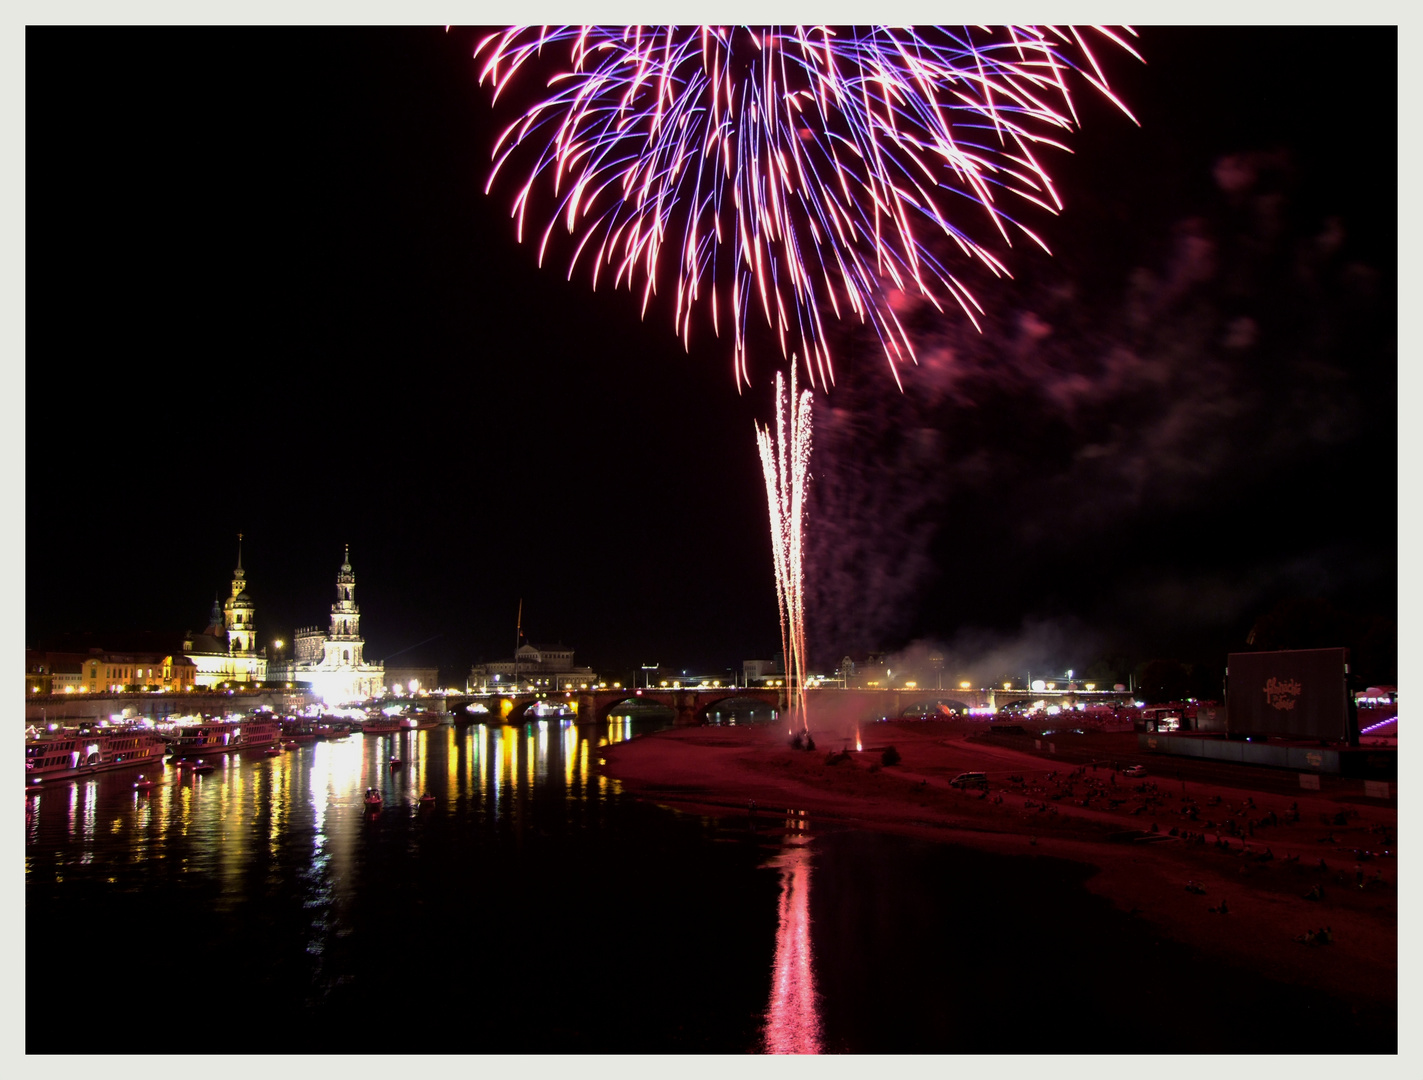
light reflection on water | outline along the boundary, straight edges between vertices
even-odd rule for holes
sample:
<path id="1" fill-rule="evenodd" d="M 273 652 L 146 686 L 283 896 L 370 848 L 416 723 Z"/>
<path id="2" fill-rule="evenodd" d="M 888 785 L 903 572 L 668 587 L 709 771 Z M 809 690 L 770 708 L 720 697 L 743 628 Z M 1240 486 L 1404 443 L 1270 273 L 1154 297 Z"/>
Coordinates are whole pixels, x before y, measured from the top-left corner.
<path id="1" fill-rule="evenodd" d="M 807 832 L 808 824 L 802 811 L 787 815 L 782 851 L 769 863 L 780 870 L 781 884 L 771 994 L 765 1018 L 765 1050 L 772 1054 L 818 1054 L 822 1052 L 821 1018 L 819 1014 L 813 962 L 814 955 L 810 919 L 811 837 Z"/>
<path id="2" fill-rule="evenodd" d="M 774 880 L 738 821 L 735 848 L 711 848 L 708 823 L 622 797 L 622 786 L 599 772 L 600 747 L 667 725 L 664 719 L 619 716 L 594 725 L 556 716 L 513 724 L 480 724 L 304 743 L 273 757 L 254 751 L 214 757 L 209 775 L 153 763 L 48 785 L 28 803 L 25 856 L 27 932 L 37 934 L 99 912 L 162 951 L 200 965 L 220 964 L 231 993 L 256 994 L 298 1017 L 308 1009 L 326 1025 L 310 1039 L 366 1037 L 359 1004 L 397 990 L 401 966 L 389 959 L 412 947 L 411 961 L 449 1012 L 469 989 L 480 963 L 442 964 L 446 954 L 479 955 L 471 938 L 451 947 L 446 929 L 493 911 L 566 915 L 609 902 L 651 923 L 647 978 L 664 983 L 685 969 L 665 944 L 692 906 L 716 895 L 756 895 L 762 902 L 744 907 L 746 923 L 764 928 L 723 943 L 715 934 L 683 943 L 693 966 L 736 961 L 745 1001 L 707 990 L 694 1028 L 684 1017 L 650 1035 L 692 1048 L 743 1052 L 761 1044 L 757 1014 L 766 1002 Z M 561 1028 L 562 1048 L 641 1049 L 645 1035 L 604 1029 L 591 1014 Z M 578 963 L 561 974 L 635 988 L 634 966 L 613 973 Z M 524 1034 L 503 1036 L 492 1014 L 481 1047 L 535 1050 Z M 98 994 L 122 995 L 120 964 L 89 973 Z M 486 946 L 506 980 L 515 947 L 501 931 Z M 53 993 L 46 967 L 26 968 L 29 992 Z M 546 960 L 526 974 L 530 981 L 568 946 L 552 940 L 537 945 Z M 370 813 L 362 800 L 367 787 L 381 791 L 383 807 Z M 668 888 L 684 890 L 664 914 L 660 906 Z M 711 868 L 735 864 L 744 875 L 718 876 Z M 136 791 L 140 771 L 156 786 Z"/>
<path id="3" fill-rule="evenodd" d="M 603 725 L 578 725 L 569 717 L 509 725 L 442 726 L 425 730 L 306 743 L 275 757 L 231 754 L 215 759 L 216 771 L 203 776 L 169 765 L 145 766 L 147 778 L 158 782 L 150 792 L 133 789 L 139 771 L 119 770 L 68 781 L 52 781 L 28 801 L 26 873 L 36 870 L 37 846 L 59 847 L 57 865 L 92 860 L 100 831 L 105 843 L 122 843 L 128 858 L 179 849 L 190 869 L 230 870 L 249 859 L 255 844 L 275 856 L 286 838 L 308 834 L 312 852 L 340 859 L 348 854 L 369 817 L 362 799 L 367 788 L 379 790 L 384 801 L 381 814 L 417 808 L 421 793 L 434 795 L 436 812 L 451 813 L 456 805 L 466 801 L 494 824 L 517 812 L 520 798 L 553 782 L 569 801 L 579 802 L 591 795 L 589 746 L 624 740 L 632 735 L 632 720 L 618 717 Z M 616 794 L 621 787 L 600 776 L 597 791 Z M 403 766 L 390 767 L 392 756 L 403 758 Z"/>

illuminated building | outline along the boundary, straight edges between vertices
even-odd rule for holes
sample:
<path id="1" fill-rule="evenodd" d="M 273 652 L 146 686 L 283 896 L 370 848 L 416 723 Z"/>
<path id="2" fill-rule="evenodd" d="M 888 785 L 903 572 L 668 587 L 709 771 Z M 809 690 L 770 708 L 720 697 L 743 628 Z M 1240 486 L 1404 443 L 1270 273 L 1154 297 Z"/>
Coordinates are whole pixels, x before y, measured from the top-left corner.
<path id="1" fill-rule="evenodd" d="M 231 584 L 230 594 L 220 607 L 215 599 L 209 624 L 201 634 L 186 636 L 183 653 L 196 669 L 196 686 L 201 687 L 217 686 L 227 683 L 258 683 L 267 680 L 267 661 L 264 650 L 256 649 L 255 606 L 249 591 L 241 563 L 241 534 L 239 534 L 238 557 Z"/>
<path id="2" fill-rule="evenodd" d="M 27 652 L 27 694 L 33 695 L 146 691 L 180 691 L 193 689 L 196 678 L 196 666 L 181 653 L 156 651 L 113 651 L 92 647 L 87 653 L 57 652 Z"/>
<path id="3" fill-rule="evenodd" d="M 438 690 L 440 687 L 438 667 L 412 666 L 393 667 L 387 664 L 384 667 L 384 684 L 389 692 L 412 693 Z"/>
<path id="4" fill-rule="evenodd" d="M 384 665 L 368 663 L 363 658 L 364 641 L 360 634 L 360 614 L 354 598 L 355 576 L 350 563 L 348 544 L 336 580 L 337 599 L 331 608 L 329 630 L 324 635 L 318 627 L 299 628 L 294 634 L 292 657 L 288 660 L 274 660 L 268 667 L 269 681 L 305 684 L 328 704 L 362 700 L 382 694 L 384 690 Z"/>
<path id="5" fill-rule="evenodd" d="M 574 651 L 562 645 L 538 646 L 526 643 L 517 650 L 515 660 L 494 661 L 472 666 L 467 686 L 471 692 L 496 691 L 509 686 L 528 687 L 543 691 L 575 690 L 594 685 L 599 678 L 590 667 L 576 667 L 573 663 Z"/>

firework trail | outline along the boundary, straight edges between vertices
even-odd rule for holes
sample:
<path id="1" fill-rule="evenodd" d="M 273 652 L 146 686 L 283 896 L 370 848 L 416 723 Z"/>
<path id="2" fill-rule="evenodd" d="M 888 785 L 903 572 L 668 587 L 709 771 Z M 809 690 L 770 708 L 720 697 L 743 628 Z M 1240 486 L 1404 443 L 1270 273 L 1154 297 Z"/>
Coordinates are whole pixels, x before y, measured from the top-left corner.
<path id="1" fill-rule="evenodd" d="M 895 308 L 908 295 L 924 296 L 940 312 L 954 305 L 975 323 L 981 309 L 965 284 L 932 253 L 925 239 L 946 235 L 966 261 L 980 260 L 993 275 L 1007 275 L 1005 264 L 957 223 L 966 207 L 1009 247 L 1016 233 L 1044 243 L 1000 204 L 1006 195 L 1055 214 L 1063 206 L 1038 155 L 1078 124 L 1071 91 L 1080 78 L 1131 115 L 1110 91 L 1088 36 L 1137 55 L 1115 29 L 1064 27 L 510 27 L 481 39 L 474 54 L 497 100 L 526 65 L 550 72 L 542 96 L 498 137 L 486 192 L 523 146 L 527 170 L 512 207 L 521 242 L 535 193 L 549 188 L 556 205 L 538 242 L 540 264 L 559 225 L 576 238 L 567 273 L 587 258 L 595 287 L 604 270 L 631 290 L 640 276 L 643 313 L 657 289 L 659 260 L 675 262 L 674 330 L 689 345 L 693 310 L 704 300 L 715 334 L 729 321 L 737 386 L 748 385 L 746 321 L 757 308 L 777 338 L 783 358 L 799 350 L 812 381 L 828 387 L 835 378 L 823 315 L 871 325 L 894 375 L 916 352 Z"/>
<path id="2" fill-rule="evenodd" d="M 786 678 L 787 708 L 794 719 L 798 717 L 802 731 L 809 729 L 805 706 L 806 643 L 804 624 L 804 535 L 805 501 L 811 445 L 812 392 L 808 389 L 797 394 L 795 366 L 792 362 L 789 397 L 780 371 L 776 376 L 776 398 L 777 416 L 775 431 L 756 423 L 757 440 L 767 491 L 774 566 Z M 787 434 L 787 406 L 789 406 L 789 438 Z"/>

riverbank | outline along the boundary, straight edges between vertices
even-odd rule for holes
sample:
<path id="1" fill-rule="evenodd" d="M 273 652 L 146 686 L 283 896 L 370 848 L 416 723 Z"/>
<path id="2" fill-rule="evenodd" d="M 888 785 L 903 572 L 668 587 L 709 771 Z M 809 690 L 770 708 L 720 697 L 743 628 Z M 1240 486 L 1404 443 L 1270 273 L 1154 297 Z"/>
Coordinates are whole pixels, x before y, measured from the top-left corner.
<path id="1" fill-rule="evenodd" d="M 853 753 L 854 739 L 821 737 L 815 752 L 790 749 L 784 729 L 755 726 L 680 728 L 601 748 L 602 771 L 638 796 L 693 813 L 758 820 L 758 827 L 779 828 L 789 810 L 810 820 L 810 828 L 852 828 L 885 831 L 1006 854 L 1067 859 L 1092 867 L 1085 886 L 1169 939 L 1292 985 L 1318 988 L 1373 1014 L 1397 1010 L 1397 810 L 1392 804 L 1371 803 L 1343 791 L 1294 791 L 1283 785 L 1294 775 L 1245 770 L 1177 779 L 1175 762 L 1152 757 L 1143 778 L 1128 778 L 1103 762 L 1124 757 L 1136 742 L 1132 736 L 1084 736 L 1069 749 L 1060 738 L 1057 757 L 986 735 L 982 723 L 893 722 L 874 724 L 860 734 L 865 750 Z M 988 792 L 951 788 L 949 780 L 965 770 L 988 773 Z M 901 757 L 897 765 L 882 765 L 882 748 L 892 744 Z"/>

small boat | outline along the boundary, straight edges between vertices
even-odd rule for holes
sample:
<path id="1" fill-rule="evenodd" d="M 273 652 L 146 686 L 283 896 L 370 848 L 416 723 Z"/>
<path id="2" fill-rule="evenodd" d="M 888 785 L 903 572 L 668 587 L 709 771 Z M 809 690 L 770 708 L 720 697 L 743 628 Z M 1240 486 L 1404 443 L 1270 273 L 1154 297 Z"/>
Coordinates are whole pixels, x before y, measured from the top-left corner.
<path id="1" fill-rule="evenodd" d="M 280 756 L 283 751 L 283 748 L 278 746 L 270 746 L 265 749 L 264 756 L 272 757 L 275 756 Z"/>
<path id="2" fill-rule="evenodd" d="M 135 790 L 145 792 L 149 791 L 156 787 L 158 782 L 147 778 L 141 774 L 134 784 Z"/>
<path id="3" fill-rule="evenodd" d="M 420 796 L 419 800 L 420 804 L 425 805 L 433 804 L 435 801 L 435 797 L 430 793 L 426 792 Z"/>
<path id="4" fill-rule="evenodd" d="M 368 788 L 365 793 L 364 798 L 364 802 L 367 808 L 374 809 L 379 809 L 382 803 L 382 798 L 378 790 L 374 788 Z"/>
<path id="5" fill-rule="evenodd" d="M 389 762 L 389 767 L 393 770 L 404 766 L 404 760 L 397 756 L 392 756 Z"/>
<path id="6" fill-rule="evenodd" d="M 214 764 L 206 763 L 200 759 L 190 767 L 193 774 L 204 775 L 214 772 L 215 768 Z"/>

